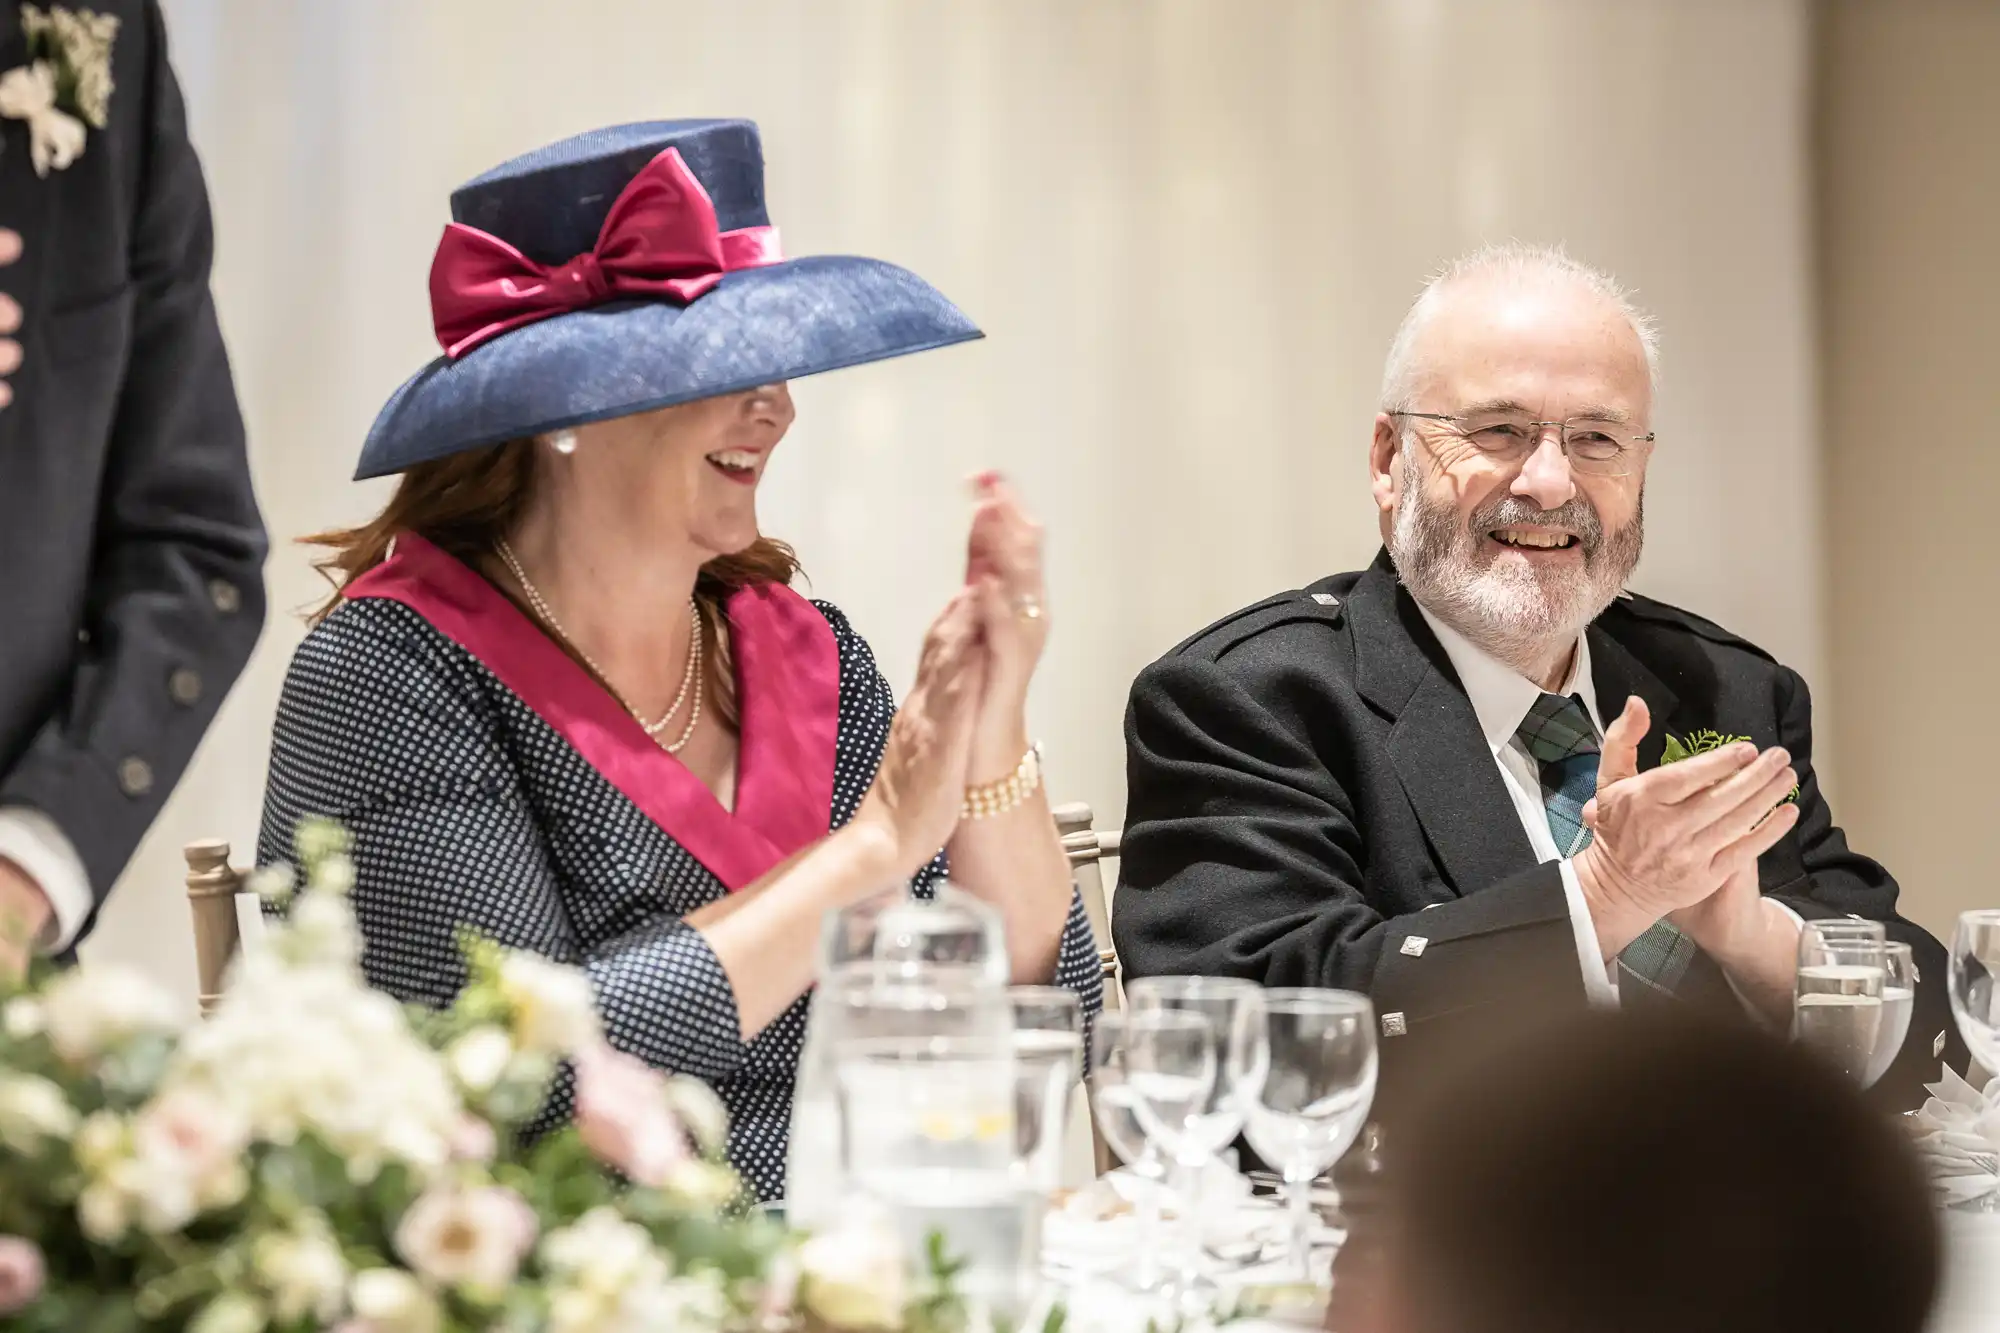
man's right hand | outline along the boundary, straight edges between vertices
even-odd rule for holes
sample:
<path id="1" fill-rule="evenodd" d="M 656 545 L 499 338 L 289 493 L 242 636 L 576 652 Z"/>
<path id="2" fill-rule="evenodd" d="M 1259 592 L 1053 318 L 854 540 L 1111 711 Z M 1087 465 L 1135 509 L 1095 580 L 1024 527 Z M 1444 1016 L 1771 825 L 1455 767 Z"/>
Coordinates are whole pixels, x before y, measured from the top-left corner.
<path id="1" fill-rule="evenodd" d="M 0 991 L 17 984 L 25 977 L 33 952 L 34 944 L 51 916 L 51 906 L 39 886 L 10 860 L 0 858 Z"/>
<path id="2" fill-rule="evenodd" d="M 12 402 L 12 389 L 5 377 L 12 374 L 22 364 L 23 352 L 20 343 L 11 336 L 19 331 L 22 321 L 22 307 L 10 296 L 0 292 L 0 409 Z M 21 256 L 23 246 L 19 233 L 0 227 L 0 266 L 12 264 Z"/>
<path id="3" fill-rule="evenodd" d="M 1607 960 L 1665 915 L 1708 898 L 1791 830 L 1799 815 L 1795 806 L 1781 803 L 1798 781 L 1784 749 L 1774 747 L 1759 753 L 1748 742 L 1731 745 L 1640 775 L 1636 748 L 1651 724 L 1646 704 L 1635 696 L 1606 733 L 1600 757 L 1597 795 L 1584 807 L 1583 818 L 1595 838 L 1572 862 Z"/>

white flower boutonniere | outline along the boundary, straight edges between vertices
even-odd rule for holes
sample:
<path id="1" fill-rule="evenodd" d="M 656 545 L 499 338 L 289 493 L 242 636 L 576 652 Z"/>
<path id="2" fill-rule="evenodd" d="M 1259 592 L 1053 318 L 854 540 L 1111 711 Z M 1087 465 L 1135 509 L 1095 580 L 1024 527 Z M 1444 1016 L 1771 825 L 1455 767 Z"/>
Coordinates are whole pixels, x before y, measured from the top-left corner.
<path id="1" fill-rule="evenodd" d="M 51 169 L 64 170 L 85 150 L 86 128 L 105 128 L 112 91 L 111 54 L 120 18 L 55 6 L 45 10 L 33 4 L 21 5 L 22 27 L 28 43 L 29 63 L 0 75 L 0 116 L 27 122 L 32 160 L 38 176 L 46 177 Z"/>

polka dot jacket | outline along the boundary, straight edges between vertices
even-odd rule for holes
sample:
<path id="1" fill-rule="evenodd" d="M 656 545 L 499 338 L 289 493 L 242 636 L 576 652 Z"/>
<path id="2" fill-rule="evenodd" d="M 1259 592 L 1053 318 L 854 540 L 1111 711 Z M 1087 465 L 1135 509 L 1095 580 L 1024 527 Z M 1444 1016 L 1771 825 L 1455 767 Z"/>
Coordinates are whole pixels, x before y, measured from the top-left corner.
<path id="1" fill-rule="evenodd" d="M 594 983 L 610 1042 L 657 1067 L 699 1077 L 715 1089 L 731 1113 L 731 1160 L 762 1199 L 782 1195 L 792 1092 L 811 996 L 807 993 L 748 1043 L 742 1040 L 731 984 L 702 936 L 681 918 L 728 892 L 716 875 L 621 791 L 473 654 L 402 601 L 371 598 L 346 602 L 310 632 L 290 667 L 276 719 L 258 862 L 289 860 L 292 831 L 309 814 L 338 818 L 354 835 L 364 972 L 372 984 L 404 1001 L 446 1006 L 465 982 L 455 933 L 460 927 L 582 968 Z M 895 706 L 868 646 L 834 607 L 813 603 L 831 628 L 838 650 L 838 704 L 830 826 L 850 820 L 875 775 Z M 1056 983 L 1078 991 L 1089 1014 L 1102 1004 L 1097 947 L 1080 902 L 1073 897 L 1056 969 Z M 550 1109 L 552 1123 L 566 1115 L 571 1092 L 565 1072 Z M 945 870 L 942 855 L 914 883 L 927 896 Z"/>

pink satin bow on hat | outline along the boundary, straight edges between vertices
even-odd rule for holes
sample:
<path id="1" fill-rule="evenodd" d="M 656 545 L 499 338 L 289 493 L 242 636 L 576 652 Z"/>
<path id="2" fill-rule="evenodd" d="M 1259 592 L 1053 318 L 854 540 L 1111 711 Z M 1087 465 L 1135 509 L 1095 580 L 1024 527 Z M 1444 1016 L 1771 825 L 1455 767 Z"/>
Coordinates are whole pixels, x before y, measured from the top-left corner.
<path id="1" fill-rule="evenodd" d="M 777 227 L 763 226 L 720 232 L 712 201 L 676 149 L 670 146 L 650 161 L 616 197 L 592 249 L 554 267 L 538 263 L 501 238 L 458 222 L 446 226 L 431 268 L 430 291 L 435 331 L 447 357 L 455 360 L 482 343 L 525 324 L 615 300 L 651 297 L 686 305 L 714 287 L 726 272 L 782 262 Z"/>

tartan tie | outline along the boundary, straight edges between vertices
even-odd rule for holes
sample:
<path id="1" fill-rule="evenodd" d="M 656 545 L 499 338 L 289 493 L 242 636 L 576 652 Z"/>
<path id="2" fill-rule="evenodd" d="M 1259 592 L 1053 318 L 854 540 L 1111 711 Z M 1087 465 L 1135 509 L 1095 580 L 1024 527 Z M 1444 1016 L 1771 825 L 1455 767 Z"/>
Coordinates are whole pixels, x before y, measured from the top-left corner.
<path id="1" fill-rule="evenodd" d="M 1516 733 L 1538 765 L 1547 821 L 1558 852 L 1564 859 L 1573 858 L 1589 844 L 1592 834 L 1582 821 L 1582 808 L 1595 794 L 1599 760 L 1599 740 L 1581 700 L 1542 692 Z M 1621 973 L 1654 990 L 1672 994 L 1697 950 L 1691 940 L 1666 921 L 1659 921 L 1626 947 L 1617 960 Z"/>

